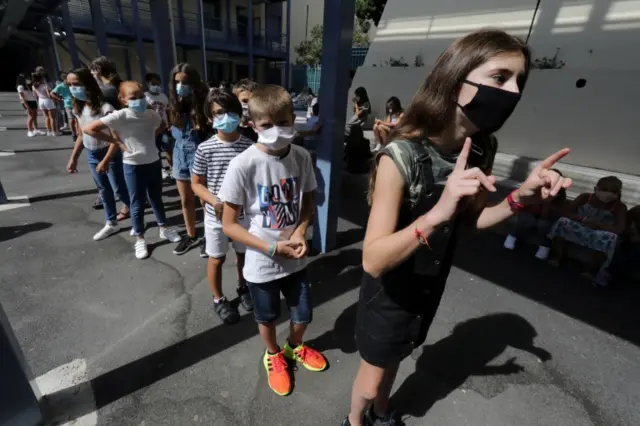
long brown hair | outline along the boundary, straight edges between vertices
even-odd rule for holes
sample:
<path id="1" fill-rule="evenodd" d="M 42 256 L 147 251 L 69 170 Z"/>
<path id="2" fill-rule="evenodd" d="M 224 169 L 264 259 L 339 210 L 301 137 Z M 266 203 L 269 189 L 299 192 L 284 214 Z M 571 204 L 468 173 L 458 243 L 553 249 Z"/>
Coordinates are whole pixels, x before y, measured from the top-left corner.
<path id="1" fill-rule="evenodd" d="M 117 71 L 115 64 L 111 60 L 104 56 L 100 56 L 92 61 L 89 67 L 90 70 L 99 73 L 101 77 L 103 77 L 112 85 L 118 90 L 122 80 Z"/>
<path id="2" fill-rule="evenodd" d="M 82 85 L 85 89 L 87 101 L 81 101 L 72 96 L 73 110 L 76 115 L 81 115 L 85 105 L 89 106 L 93 114 L 98 114 L 101 110 L 102 106 L 104 103 L 104 96 L 96 80 L 87 68 L 82 67 L 80 68 L 74 69 L 67 74 L 75 74 Z"/>
<path id="3" fill-rule="evenodd" d="M 32 74 L 32 86 L 37 86 L 44 83 L 48 83 L 48 75 L 44 67 L 40 66 L 37 66 Z"/>
<path id="4" fill-rule="evenodd" d="M 457 40 L 438 57 L 434 66 L 415 95 L 410 105 L 406 110 L 403 117 L 390 134 L 389 141 L 405 139 L 417 142 L 423 141 L 429 135 L 437 135 L 446 129 L 453 120 L 457 107 L 456 100 L 462 85 L 469 73 L 496 56 L 505 53 L 522 53 L 525 60 L 525 71 L 518 81 L 520 92 L 524 89 L 529 73 L 531 61 L 530 49 L 524 41 L 501 30 L 493 29 L 483 29 L 471 33 Z M 375 184 L 377 164 L 374 162 L 369 181 L 369 200 L 372 196 Z"/>
<path id="5" fill-rule="evenodd" d="M 169 88 L 169 119 L 171 124 L 182 129 L 185 125 L 184 118 L 185 114 L 189 114 L 193 128 L 200 130 L 207 128 L 207 120 L 204 114 L 204 106 L 208 90 L 207 86 L 202 80 L 196 68 L 187 63 L 180 63 L 173 68 L 170 75 Z M 185 73 L 188 79 L 188 83 L 191 88 L 191 95 L 189 99 L 180 99 L 176 92 L 176 87 L 175 76 L 179 73 Z"/>

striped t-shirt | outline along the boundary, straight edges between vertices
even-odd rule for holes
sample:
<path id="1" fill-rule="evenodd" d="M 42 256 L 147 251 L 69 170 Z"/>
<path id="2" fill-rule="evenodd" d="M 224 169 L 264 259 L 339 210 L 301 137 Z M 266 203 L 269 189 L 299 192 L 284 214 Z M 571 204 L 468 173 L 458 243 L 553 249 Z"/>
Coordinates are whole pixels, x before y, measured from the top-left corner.
<path id="1" fill-rule="evenodd" d="M 223 142 L 215 135 L 199 145 L 196 152 L 192 169 L 193 174 L 206 177 L 208 191 L 217 196 L 227 169 L 231 160 L 248 148 L 254 143 L 251 140 L 241 135 L 235 142 Z M 207 213 L 215 217 L 215 211 L 213 206 L 206 204 L 205 208 Z"/>

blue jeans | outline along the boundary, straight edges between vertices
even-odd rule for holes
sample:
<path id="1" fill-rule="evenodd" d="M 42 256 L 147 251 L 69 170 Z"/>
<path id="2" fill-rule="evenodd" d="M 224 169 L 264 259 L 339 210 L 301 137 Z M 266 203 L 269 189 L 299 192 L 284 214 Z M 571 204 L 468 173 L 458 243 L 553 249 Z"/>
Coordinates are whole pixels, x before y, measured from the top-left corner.
<path id="1" fill-rule="evenodd" d="M 130 208 L 134 234 L 140 236 L 144 235 L 144 212 L 145 198 L 148 196 L 149 201 L 153 210 L 158 226 L 163 227 L 166 223 L 166 219 L 164 207 L 162 199 L 162 174 L 161 161 L 159 160 L 152 163 L 143 165 L 136 165 L 124 164 L 124 176 L 129 191 L 129 195 L 131 202 Z"/>
<path id="2" fill-rule="evenodd" d="M 307 324 L 311 322 L 312 318 L 312 309 L 309 298 L 309 282 L 307 278 L 306 269 L 273 281 L 262 283 L 247 283 L 251 297 L 254 303 L 254 314 L 257 322 L 262 324 L 269 323 L 278 319 L 281 311 L 280 292 L 284 297 L 288 308 L 290 312 L 291 322 L 295 324 Z"/>
<path id="3" fill-rule="evenodd" d="M 88 161 L 91 173 L 95 183 L 99 191 L 99 196 L 103 202 L 106 221 L 110 222 L 113 224 L 117 223 L 117 208 L 114 193 L 117 193 L 120 199 L 126 206 L 130 206 L 130 200 L 123 172 L 122 153 L 118 150 L 110 161 L 107 173 L 98 173 L 96 170 L 97 165 L 103 160 L 109 148 L 102 148 L 94 150 L 87 150 L 88 154 Z"/>

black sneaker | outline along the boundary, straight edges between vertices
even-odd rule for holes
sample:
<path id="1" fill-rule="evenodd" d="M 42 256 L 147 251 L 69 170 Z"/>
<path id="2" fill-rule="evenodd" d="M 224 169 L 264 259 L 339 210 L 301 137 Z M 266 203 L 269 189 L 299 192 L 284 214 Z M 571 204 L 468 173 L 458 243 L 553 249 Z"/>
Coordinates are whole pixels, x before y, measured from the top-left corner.
<path id="1" fill-rule="evenodd" d="M 223 322 L 225 324 L 233 324 L 238 322 L 239 318 L 239 314 L 236 308 L 234 308 L 228 300 L 224 297 L 218 301 L 213 303 L 214 310 Z"/>
<path id="2" fill-rule="evenodd" d="M 346 417 L 341 424 L 341 426 L 351 426 L 351 424 L 348 417 Z"/>
<path id="3" fill-rule="evenodd" d="M 240 302 L 242 306 L 245 311 L 250 312 L 254 310 L 253 302 L 250 295 L 249 290 L 245 285 L 244 287 L 238 288 L 237 292 L 240 299 Z"/>
<path id="4" fill-rule="evenodd" d="M 366 425 L 371 426 L 393 426 L 397 425 L 395 412 L 389 412 L 383 417 L 378 417 L 373 411 L 373 407 L 372 404 L 366 412 L 364 420 Z"/>
<path id="5" fill-rule="evenodd" d="M 206 252 L 206 242 L 204 238 L 201 241 L 200 253 L 200 257 L 203 258 L 207 258 L 209 257 L 207 253 Z"/>
<path id="6" fill-rule="evenodd" d="M 104 208 L 103 202 L 102 201 L 100 197 L 99 197 L 93 202 L 92 207 L 95 210 L 100 210 Z"/>
<path id="7" fill-rule="evenodd" d="M 198 239 L 189 237 L 188 235 L 184 235 L 182 239 L 173 251 L 174 254 L 179 255 L 185 254 L 187 252 L 198 244 Z"/>

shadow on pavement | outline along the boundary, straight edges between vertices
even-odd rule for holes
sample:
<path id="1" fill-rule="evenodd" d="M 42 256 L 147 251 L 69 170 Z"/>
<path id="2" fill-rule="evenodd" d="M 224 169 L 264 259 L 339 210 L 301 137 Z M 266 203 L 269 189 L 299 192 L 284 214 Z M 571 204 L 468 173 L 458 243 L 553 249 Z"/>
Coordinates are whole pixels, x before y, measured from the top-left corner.
<path id="1" fill-rule="evenodd" d="M 228 348 L 258 335 L 258 330 L 251 314 L 244 314 L 239 324 L 231 326 L 220 325 L 191 337 L 183 341 L 143 357 L 96 377 L 89 382 L 95 398 L 95 406 L 91 404 L 82 405 L 73 397 L 87 387 L 85 381 L 47 396 L 42 405 L 43 412 L 47 419 L 65 418 L 72 421 L 90 412 L 96 410 L 206 359 Z M 310 274 L 314 282 L 312 300 L 314 307 L 323 304 L 359 286 L 361 274 L 361 251 L 357 249 L 346 249 L 335 254 L 314 259 L 309 266 Z M 279 324 L 289 320 L 284 316 L 279 319 Z"/>
<path id="2" fill-rule="evenodd" d="M 426 345 L 416 362 L 416 371 L 406 378 L 392 397 L 389 405 L 398 410 L 399 414 L 422 418 L 436 402 L 445 398 L 452 392 L 462 386 L 470 376 L 488 376 L 517 374 L 525 369 L 512 358 L 501 365 L 487 365 L 494 359 L 500 355 L 510 346 L 534 354 L 543 362 L 551 359 L 551 354 L 544 349 L 535 346 L 534 340 L 537 335 L 535 328 L 521 316 L 509 313 L 499 313 L 471 319 L 456 325 L 449 336 L 431 345 Z"/>
<path id="3" fill-rule="evenodd" d="M 97 188 L 93 188 L 95 189 L 81 190 L 61 193 L 57 193 L 38 196 L 32 197 L 29 198 L 29 202 L 33 204 L 33 203 L 52 200 L 75 197 L 93 194 L 97 194 L 98 192 Z"/>
<path id="4" fill-rule="evenodd" d="M 0 227 L 0 242 L 2 242 L 18 238 L 26 234 L 31 232 L 35 232 L 49 228 L 53 225 L 47 222 L 35 222 L 33 223 L 18 226 L 14 226 Z"/>

